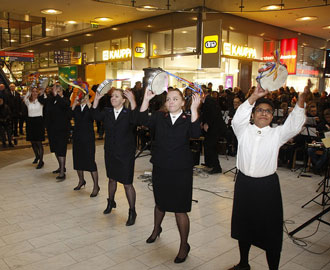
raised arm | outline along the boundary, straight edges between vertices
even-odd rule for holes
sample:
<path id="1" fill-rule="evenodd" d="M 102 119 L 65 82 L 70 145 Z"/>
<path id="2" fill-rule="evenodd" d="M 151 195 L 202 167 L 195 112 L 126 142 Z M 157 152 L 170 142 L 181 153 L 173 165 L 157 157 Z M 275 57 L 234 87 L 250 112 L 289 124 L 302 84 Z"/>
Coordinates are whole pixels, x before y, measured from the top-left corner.
<path id="1" fill-rule="evenodd" d="M 199 94 L 195 93 L 192 96 L 192 101 L 190 109 L 191 111 L 191 122 L 195 122 L 198 118 L 198 108 L 200 105 L 201 99 Z"/>
<path id="2" fill-rule="evenodd" d="M 146 87 L 145 92 L 142 104 L 140 110 L 140 112 L 143 112 L 147 110 L 148 109 L 150 100 L 155 97 L 155 93 L 154 93 L 150 90 L 147 88 Z"/>
<path id="3" fill-rule="evenodd" d="M 136 103 L 135 98 L 131 90 L 126 90 L 123 92 L 125 97 L 129 100 L 131 108 L 131 110 L 135 110 L 137 106 Z"/>

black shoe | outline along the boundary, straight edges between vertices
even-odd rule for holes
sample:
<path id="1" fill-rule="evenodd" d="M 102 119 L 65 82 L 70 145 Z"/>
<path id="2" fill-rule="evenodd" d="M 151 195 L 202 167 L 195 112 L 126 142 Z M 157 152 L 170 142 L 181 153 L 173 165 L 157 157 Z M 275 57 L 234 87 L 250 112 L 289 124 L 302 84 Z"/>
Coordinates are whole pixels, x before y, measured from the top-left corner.
<path id="1" fill-rule="evenodd" d="M 85 188 L 86 182 L 84 179 L 83 181 L 80 185 L 80 183 L 73 189 L 75 190 L 79 190 L 84 186 Z"/>
<path id="2" fill-rule="evenodd" d="M 34 162 L 33 160 L 32 164 L 37 164 L 39 160 L 39 157 L 35 157 Z"/>
<path id="3" fill-rule="evenodd" d="M 211 168 L 208 164 L 204 163 L 201 163 L 201 165 L 207 167 L 207 168 Z"/>
<path id="4" fill-rule="evenodd" d="M 54 174 L 60 173 L 60 168 L 59 168 L 56 170 L 51 172 Z M 66 172 L 66 168 L 64 168 L 64 172 Z"/>
<path id="5" fill-rule="evenodd" d="M 65 180 L 66 179 L 66 175 L 64 173 L 63 176 L 60 176 L 60 175 L 56 177 L 57 181 L 57 182 L 61 182 Z"/>
<path id="6" fill-rule="evenodd" d="M 17 145 L 18 142 L 17 139 L 13 139 L 14 143 L 14 145 Z"/>
<path id="7" fill-rule="evenodd" d="M 207 173 L 209 174 L 215 174 L 222 173 L 222 168 L 213 168 L 212 170 Z"/>
<path id="8" fill-rule="evenodd" d="M 130 226 L 135 224 L 135 222 L 137 215 L 135 209 L 129 209 L 129 214 L 128 219 L 126 223 L 126 226 Z"/>
<path id="9" fill-rule="evenodd" d="M 229 270 L 250 270 L 250 268 L 251 270 L 250 265 L 245 266 L 241 266 L 238 264 L 239 265 L 235 265 L 235 266 L 228 269 Z"/>
<path id="10" fill-rule="evenodd" d="M 108 203 L 107 206 L 103 213 L 106 214 L 107 214 L 111 213 L 112 209 L 112 208 L 116 208 L 116 202 L 114 200 L 110 200 L 109 198 L 107 199 Z"/>
<path id="11" fill-rule="evenodd" d="M 177 256 L 174 261 L 174 263 L 183 263 L 186 259 L 190 251 L 190 246 L 187 242 L 187 253 L 185 257 L 181 258 Z"/>
<path id="12" fill-rule="evenodd" d="M 43 161 L 39 161 L 38 165 L 37 165 L 36 169 L 40 169 L 44 166 L 44 162 Z"/>
<path id="13" fill-rule="evenodd" d="M 9 143 L 9 147 L 13 148 L 15 146 L 11 143 Z"/>
<path id="14" fill-rule="evenodd" d="M 157 238 L 158 236 L 159 238 L 162 231 L 162 227 L 160 227 L 157 236 L 156 234 L 156 238 L 155 236 L 153 239 L 151 234 L 150 236 L 146 241 L 146 243 L 151 243 L 155 242 L 155 241 Z"/>
<path id="15" fill-rule="evenodd" d="M 96 191 L 95 193 L 93 189 L 93 191 L 90 195 L 90 197 L 96 197 L 98 194 L 100 190 L 100 189 L 99 185 L 96 190 Z"/>

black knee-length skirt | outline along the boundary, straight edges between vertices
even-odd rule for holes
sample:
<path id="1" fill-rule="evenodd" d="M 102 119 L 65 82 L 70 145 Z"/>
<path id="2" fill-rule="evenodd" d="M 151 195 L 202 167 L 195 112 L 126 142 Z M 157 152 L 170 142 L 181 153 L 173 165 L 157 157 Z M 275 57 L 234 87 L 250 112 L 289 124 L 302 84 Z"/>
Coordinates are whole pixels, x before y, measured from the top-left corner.
<path id="1" fill-rule="evenodd" d="M 183 213 L 191 211 L 192 199 L 193 177 L 193 168 L 184 169 L 176 170 L 164 168 L 161 168 L 157 166 L 153 166 L 152 176 L 153 190 L 156 205 L 158 206 L 160 210 L 168 212 Z"/>
<path id="2" fill-rule="evenodd" d="M 235 239 L 242 241 L 248 242 L 264 250 L 273 249 L 280 251 L 282 247 L 283 235 L 283 213 L 282 200 L 278 175 L 276 173 L 265 177 L 256 178 L 247 176 L 240 172 L 239 171 L 235 184 L 231 231 L 231 236 Z"/>
<path id="3" fill-rule="evenodd" d="M 37 116 L 39 117 L 28 117 L 26 123 L 26 140 L 29 141 L 44 141 L 45 139 L 45 131 L 44 120 L 42 116 Z"/>

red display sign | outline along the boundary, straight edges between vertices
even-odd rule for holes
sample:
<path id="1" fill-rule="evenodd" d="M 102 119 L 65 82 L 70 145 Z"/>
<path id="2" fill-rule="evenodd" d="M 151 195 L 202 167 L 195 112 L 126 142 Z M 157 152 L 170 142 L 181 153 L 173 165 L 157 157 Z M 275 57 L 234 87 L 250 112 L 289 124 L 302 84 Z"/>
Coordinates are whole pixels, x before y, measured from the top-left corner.
<path id="1" fill-rule="evenodd" d="M 274 59 L 273 53 L 276 48 L 275 43 L 275 41 L 264 41 L 263 48 L 263 60 L 266 61 L 273 61 Z"/>
<path id="2" fill-rule="evenodd" d="M 293 75 L 291 74 L 296 74 L 297 57 L 298 43 L 298 39 L 296 38 L 292 38 L 290 39 L 282 39 L 280 49 L 281 47 L 281 52 L 280 50 L 281 55 L 280 59 L 283 64 L 286 64 L 288 72 L 288 74 Z"/>

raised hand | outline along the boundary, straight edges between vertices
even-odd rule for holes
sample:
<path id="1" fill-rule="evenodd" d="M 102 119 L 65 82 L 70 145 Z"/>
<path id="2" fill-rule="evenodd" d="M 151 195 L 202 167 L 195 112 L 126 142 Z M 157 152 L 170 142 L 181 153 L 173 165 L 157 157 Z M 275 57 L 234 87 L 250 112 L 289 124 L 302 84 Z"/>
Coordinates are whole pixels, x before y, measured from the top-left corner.
<path id="1" fill-rule="evenodd" d="M 267 95 L 269 92 L 268 90 L 264 90 L 260 85 L 259 82 L 256 88 L 252 94 L 248 99 L 248 100 L 251 105 L 255 103 L 258 99 L 263 97 Z"/>
<path id="2" fill-rule="evenodd" d="M 201 98 L 199 94 L 198 93 L 194 93 L 192 96 L 192 98 L 191 109 L 190 107 L 191 111 L 194 110 L 196 110 L 196 112 L 200 104 L 201 100 Z"/>
<path id="3" fill-rule="evenodd" d="M 154 98 L 156 94 L 147 88 L 146 88 L 145 92 L 144 97 L 145 100 L 149 101 L 153 98 Z"/>
<path id="4" fill-rule="evenodd" d="M 128 89 L 126 89 L 123 93 L 125 97 L 129 100 L 131 107 L 132 111 L 133 110 L 136 108 L 136 104 L 135 97 L 132 91 Z"/>

